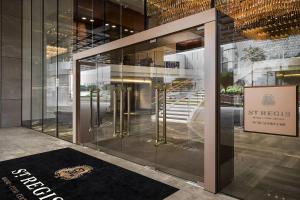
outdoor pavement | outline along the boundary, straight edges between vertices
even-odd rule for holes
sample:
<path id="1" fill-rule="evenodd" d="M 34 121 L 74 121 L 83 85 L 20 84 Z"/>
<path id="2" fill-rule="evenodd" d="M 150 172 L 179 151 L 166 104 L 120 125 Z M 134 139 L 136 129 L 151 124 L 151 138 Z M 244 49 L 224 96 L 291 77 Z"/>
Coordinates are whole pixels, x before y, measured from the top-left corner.
<path id="1" fill-rule="evenodd" d="M 233 198 L 220 194 L 213 194 L 206 191 L 200 186 L 179 178 L 151 169 L 151 168 L 136 164 L 111 155 L 67 142 L 48 135 L 24 128 L 2 128 L 0 131 L 0 161 L 8 160 L 12 159 L 49 151 L 67 147 L 69 147 L 95 157 L 108 162 L 138 173 L 140 174 L 180 189 L 180 190 L 167 198 L 167 200 L 234 200 Z"/>

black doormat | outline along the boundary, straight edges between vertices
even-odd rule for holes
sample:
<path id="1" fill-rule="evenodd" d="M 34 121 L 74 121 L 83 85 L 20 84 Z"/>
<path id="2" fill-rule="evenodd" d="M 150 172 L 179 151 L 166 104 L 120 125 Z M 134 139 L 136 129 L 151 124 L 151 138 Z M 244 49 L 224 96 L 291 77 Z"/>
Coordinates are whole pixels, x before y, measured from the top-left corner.
<path id="1" fill-rule="evenodd" d="M 154 200 L 164 199 L 178 190 L 178 189 L 117 166 L 77 151 L 69 148 L 57 150 L 48 152 L 11 160 L 0 162 L 0 199 L 3 200 L 97 200 L 106 200 L 110 199 L 121 200 L 141 200 L 145 199 Z"/>

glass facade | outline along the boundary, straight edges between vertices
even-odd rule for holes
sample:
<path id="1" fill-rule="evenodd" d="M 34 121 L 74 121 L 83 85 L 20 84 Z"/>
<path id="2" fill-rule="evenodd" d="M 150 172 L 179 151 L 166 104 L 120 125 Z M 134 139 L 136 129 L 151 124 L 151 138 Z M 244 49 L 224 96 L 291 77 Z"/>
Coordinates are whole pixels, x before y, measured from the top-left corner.
<path id="1" fill-rule="evenodd" d="M 204 71 L 204 27 L 200 26 L 181 32 L 128 46 L 88 58 L 79 61 L 80 69 L 80 120 L 79 143 L 85 146 L 101 150 L 162 171 L 196 182 L 203 182 L 204 174 L 204 153 L 204 131 L 205 89 L 204 82 L 205 78 Z"/>
<path id="2" fill-rule="evenodd" d="M 219 186 L 222 192 L 243 199 L 251 200 L 258 199 L 300 199 L 300 162 L 299 155 L 300 141 L 299 137 L 265 134 L 245 131 L 244 119 L 245 115 L 244 88 L 249 87 L 282 86 L 295 85 L 299 86 L 300 82 L 299 76 L 300 64 L 299 1 L 287 1 L 283 4 L 267 1 L 257 2 L 250 7 L 251 0 L 234 4 L 226 3 L 218 6 L 222 13 L 219 18 L 220 58 L 219 68 L 220 74 L 220 145 L 219 149 L 220 161 L 220 169 Z M 239 11 L 247 8 L 249 13 L 238 17 Z M 266 128 L 277 125 L 265 123 Z M 299 102 L 299 90 L 296 97 Z M 271 111 L 266 105 L 265 109 Z M 257 13 L 260 8 L 261 12 Z"/>
<path id="3" fill-rule="evenodd" d="M 47 134 L 71 141 L 72 141 L 72 61 L 71 57 L 72 53 L 73 35 L 73 0 L 56 1 L 50 0 L 27 0 L 23 2 L 23 24 L 22 29 L 23 39 L 23 69 L 22 78 L 23 82 L 22 87 L 22 125 Z"/>
<path id="4" fill-rule="evenodd" d="M 23 39 L 22 43 L 23 47 L 22 100 L 22 125 L 50 135 L 72 141 L 72 107 L 73 103 L 72 84 L 72 57 L 73 53 L 83 51 L 121 38 L 126 37 L 150 28 L 209 9 L 211 6 L 211 2 L 207 0 L 199 1 L 182 2 L 176 5 L 170 1 L 163 2 L 159 2 L 140 0 L 125 0 L 119 1 L 111 0 L 107 1 L 101 0 L 65 0 L 61 1 L 45 0 L 23 0 L 23 19 L 22 34 Z M 180 10 L 182 15 L 173 15 Z"/>
<path id="5" fill-rule="evenodd" d="M 75 6 L 74 15 L 76 30 L 75 36 L 74 47 L 74 51 L 83 51 L 90 48 L 119 39 L 124 37 L 129 36 L 146 29 L 145 19 L 145 4 L 144 0 L 124 0 L 120 1 L 112 0 L 74 0 Z"/>
<path id="6" fill-rule="evenodd" d="M 32 51 L 31 45 L 32 47 L 31 38 L 31 31 L 32 33 L 31 24 L 31 0 L 24 0 L 23 3 L 23 9 L 22 14 L 23 12 L 22 27 L 22 80 L 22 126 L 26 127 L 31 128 L 31 84 L 32 86 L 31 77 L 31 70 L 32 72 L 31 65 L 32 61 L 31 57 Z"/>
<path id="7" fill-rule="evenodd" d="M 150 0 L 23 0 L 22 53 L 22 125 L 44 133 L 70 141 L 74 138 L 72 127 L 73 99 L 73 54 L 141 32 L 148 29 L 208 10 L 213 7 L 217 9 L 217 71 L 216 76 L 218 88 L 215 92 L 217 99 L 217 159 L 217 174 L 217 191 L 243 199 L 279 199 L 283 200 L 300 198 L 300 171 L 299 137 L 264 134 L 244 131 L 244 87 L 254 87 L 300 85 L 300 77 L 300 1 L 273 0 L 263 1 L 246 0 L 242 1 L 220 0 L 212 1 L 208 0 L 182 1 L 166 0 L 162 1 Z M 204 85 L 205 57 L 202 51 L 207 48 L 204 43 L 203 26 L 198 27 L 113 50 L 80 60 L 80 113 L 85 121 L 79 121 L 82 134 L 78 135 L 78 143 L 108 152 L 138 163 L 144 164 L 189 180 L 204 182 L 203 156 L 204 136 L 204 102 L 206 91 Z M 168 145 L 159 145 L 166 138 Z M 165 116 L 167 123 L 162 123 Z M 160 103 L 165 98 L 165 103 Z"/>

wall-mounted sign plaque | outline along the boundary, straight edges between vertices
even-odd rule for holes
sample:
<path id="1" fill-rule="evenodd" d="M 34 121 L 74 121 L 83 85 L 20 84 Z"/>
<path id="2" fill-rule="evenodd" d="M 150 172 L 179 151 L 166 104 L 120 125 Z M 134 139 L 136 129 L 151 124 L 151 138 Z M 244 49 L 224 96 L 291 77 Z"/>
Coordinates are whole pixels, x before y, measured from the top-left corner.
<path id="1" fill-rule="evenodd" d="M 297 90 L 297 86 L 275 86 L 273 87 L 244 87 L 244 131 L 250 132 L 254 132 L 279 135 L 292 136 L 298 136 L 298 113 Z"/>

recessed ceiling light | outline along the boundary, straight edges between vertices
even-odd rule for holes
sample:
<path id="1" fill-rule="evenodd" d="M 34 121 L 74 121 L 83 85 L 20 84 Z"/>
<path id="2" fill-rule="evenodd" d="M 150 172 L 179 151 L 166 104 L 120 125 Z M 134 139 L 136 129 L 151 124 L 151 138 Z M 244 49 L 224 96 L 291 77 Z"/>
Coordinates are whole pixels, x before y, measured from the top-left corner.
<path id="1" fill-rule="evenodd" d="M 88 19 L 85 17 L 80 18 L 83 20 L 84 20 Z"/>
<path id="2" fill-rule="evenodd" d="M 124 29 L 125 32 L 128 32 L 128 29 Z"/>
<path id="3" fill-rule="evenodd" d="M 90 22 L 94 22 L 94 19 L 90 19 Z"/>
<path id="4" fill-rule="evenodd" d="M 105 26 L 109 26 L 108 22 L 107 24 L 106 22 Z"/>
<path id="5" fill-rule="evenodd" d="M 116 28 L 116 25 L 112 25 L 112 28 Z"/>
<path id="6" fill-rule="evenodd" d="M 134 33 L 133 29 L 132 31 L 131 29 L 130 33 Z"/>

